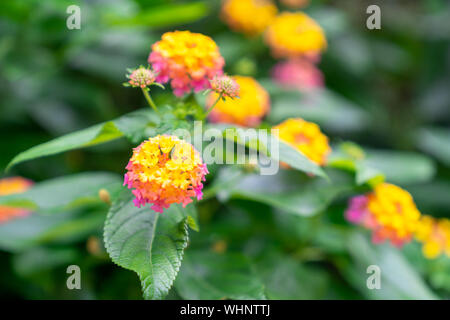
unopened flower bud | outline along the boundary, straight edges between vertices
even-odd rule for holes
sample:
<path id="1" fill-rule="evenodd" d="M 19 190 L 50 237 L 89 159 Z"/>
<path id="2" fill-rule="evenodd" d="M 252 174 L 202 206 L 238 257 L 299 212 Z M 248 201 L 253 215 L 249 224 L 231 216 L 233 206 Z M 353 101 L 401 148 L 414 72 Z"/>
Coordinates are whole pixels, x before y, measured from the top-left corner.
<path id="1" fill-rule="evenodd" d="M 132 71 L 127 77 L 129 79 L 128 83 L 133 87 L 136 87 L 145 88 L 149 86 L 155 82 L 156 77 L 155 73 L 151 70 L 147 68 L 143 67 L 139 67 L 139 68 Z"/>
<path id="2" fill-rule="evenodd" d="M 219 94 L 222 94 L 223 97 L 228 97 L 233 98 L 238 97 L 240 88 L 238 83 L 232 78 L 228 76 L 224 75 L 220 76 L 216 76 L 210 81 L 211 85 L 211 89 L 215 92 Z"/>

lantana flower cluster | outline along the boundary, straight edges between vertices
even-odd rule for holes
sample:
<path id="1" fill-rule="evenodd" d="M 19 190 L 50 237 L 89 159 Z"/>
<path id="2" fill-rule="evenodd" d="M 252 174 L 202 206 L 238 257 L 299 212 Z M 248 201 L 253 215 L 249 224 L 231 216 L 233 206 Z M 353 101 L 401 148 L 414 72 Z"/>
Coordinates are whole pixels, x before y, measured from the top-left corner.
<path id="1" fill-rule="evenodd" d="M 273 79 L 281 85 L 303 91 L 309 91 L 314 88 L 323 86 L 323 77 L 316 65 L 320 60 L 321 55 L 328 45 L 324 31 L 316 21 L 305 13 L 300 11 L 293 12 L 285 11 L 277 14 L 278 8 L 272 0 L 224 0 L 221 11 L 223 19 L 232 29 L 250 35 L 263 34 L 265 43 L 270 47 L 273 56 L 278 59 L 284 59 L 288 61 L 281 61 L 274 68 L 272 73 Z M 290 8 L 302 8 L 310 3 L 306 0 L 282 0 L 282 4 Z"/>
<path id="2" fill-rule="evenodd" d="M 149 58 L 150 68 L 138 68 L 129 75 L 129 82 L 132 86 L 144 88 L 153 83 L 165 83 L 170 81 L 175 95 L 179 96 L 192 91 L 211 89 L 207 99 L 205 116 L 212 122 L 229 123 L 244 126 L 258 126 L 270 109 L 270 97 L 266 90 L 252 77 L 223 75 L 224 62 L 214 41 L 209 37 L 187 31 L 176 31 L 163 34 L 161 41 L 154 44 Z M 159 135 L 143 142 L 135 148 L 126 169 L 124 184 L 130 188 L 135 196 L 134 204 L 139 207 L 148 204 L 157 212 L 161 212 L 175 202 L 185 206 L 196 198 L 200 200 L 202 195 L 203 182 L 208 171 L 199 154 L 192 145 L 174 136 Z M 400 187 L 387 183 L 378 183 L 372 191 L 352 198 L 345 213 L 346 220 L 372 231 L 373 243 L 380 243 L 387 240 L 399 247 L 415 238 L 423 244 L 423 254 L 429 258 L 434 258 L 444 253 L 450 256 L 450 221 L 421 215 L 411 195 Z M 273 78 L 281 84 L 304 90 L 323 86 L 323 76 L 314 64 L 327 45 L 323 31 L 315 21 L 302 12 L 285 12 L 270 20 L 264 37 L 275 56 L 289 59 L 277 64 L 273 71 Z M 277 135 L 279 139 L 297 150 L 319 166 L 324 166 L 331 151 L 328 139 L 317 124 L 298 118 L 292 118 L 272 127 L 272 134 Z M 238 6 L 233 0 L 224 2 L 230 7 Z M 258 32 L 258 28 L 249 28 L 243 31 Z M 237 28 L 247 28 L 236 24 Z"/>
<path id="3" fill-rule="evenodd" d="M 423 244 L 422 249 L 424 256 L 430 259 L 436 258 L 442 254 L 446 254 L 446 256 L 450 257 L 450 220 L 445 218 L 437 219 L 433 217 L 424 214 L 421 218 L 417 228 L 415 232 L 415 239 Z"/>
<path id="4" fill-rule="evenodd" d="M 0 196 L 2 196 L 21 193 L 27 190 L 33 185 L 33 181 L 20 177 L 12 177 L 0 179 Z M 18 207 L 14 207 L 5 205 L 0 205 L 0 224 L 11 220 L 19 217 L 23 217 L 28 216 L 31 212 L 30 210 Z"/>
<path id="5" fill-rule="evenodd" d="M 222 7 L 221 12 L 222 18 L 233 30 L 244 33 L 248 35 L 256 35 L 262 33 L 273 20 L 276 15 L 278 10 L 275 4 L 270 0 L 225 0 Z"/>
<path id="6" fill-rule="evenodd" d="M 301 56 L 307 56 L 314 57 L 320 55 L 322 51 L 326 49 L 327 45 L 327 41 L 324 32 L 318 23 L 303 12 L 284 12 L 277 16 L 265 32 L 265 40 L 271 49 L 274 56 L 281 58 L 295 58 Z"/>
<path id="7" fill-rule="evenodd" d="M 349 207 L 345 213 L 346 219 L 351 222 L 363 226 L 368 229 L 372 230 L 372 242 L 379 243 L 389 240 L 395 246 L 399 247 L 408 242 L 411 241 L 420 224 L 420 213 L 415 204 L 412 197 L 408 192 L 397 186 L 387 183 L 381 183 L 376 186 L 372 192 L 352 198 L 349 203 Z"/>
<path id="8" fill-rule="evenodd" d="M 272 133 L 276 135 L 279 139 L 301 152 L 306 157 L 313 162 L 319 165 L 323 165 L 326 163 L 327 157 L 331 151 L 328 141 L 328 137 L 322 133 L 319 126 L 314 123 L 306 121 L 300 118 L 292 118 L 286 120 L 278 125 L 274 126 L 272 129 Z"/>
<path id="9" fill-rule="evenodd" d="M 126 168 L 127 172 L 124 179 L 124 185 L 133 190 L 132 192 L 135 196 L 134 202 L 137 207 L 150 203 L 153 210 L 161 213 L 173 203 L 178 203 L 183 205 L 183 207 L 192 202 L 192 198 L 196 197 L 199 201 L 202 197 L 203 182 L 208 171 L 199 154 L 191 144 L 173 136 L 159 135 L 143 142 L 133 150 L 133 154 Z"/>
<path id="10" fill-rule="evenodd" d="M 274 81 L 283 86 L 294 89 L 297 89 L 301 91 L 308 92 L 314 89 L 323 87 L 324 83 L 323 73 L 318 69 L 316 65 L 307 59 L 297 58 L 299 59 L 293 59 L 281 62 L 275 65 L 272 71 L 272 77 Z"/>
<path id="11" fill-rule="evenodd" d="M 160 83 L 166 83 L 170 81 L 174 94 L 178 96 L 181 96 L 194 90 L 196 92 L 210 88 L 210 79 L 223 73 L 224 61 L 215 42 L 208 36 L 198 33 L 193 33 L 189 31 L 175 31 L 163 34 L 161 40 L 152 45 L 152 51 L 148 57 L 148 61 L 157 75 L 155 80 Z"/>
<path id="12" fill-rule="evenodd" d="M 212 122 L 228 123 L 251 127 L 256 126 L 260 123 L 262 118 L 270 111 L 270 100 L 269 95 L 265 89 L 254 79 L 252 77 L 240 76 L 234 76 L 233 78 L 239 87 L 239 98 L 237 99 L 222 101 L 223 100 L 218 101 L 209 115 L 209 120 Z M 215 103 L 220 93 L 216 92 L 211 92 L 207 99 L 207 106 L 210 107 Z"/>

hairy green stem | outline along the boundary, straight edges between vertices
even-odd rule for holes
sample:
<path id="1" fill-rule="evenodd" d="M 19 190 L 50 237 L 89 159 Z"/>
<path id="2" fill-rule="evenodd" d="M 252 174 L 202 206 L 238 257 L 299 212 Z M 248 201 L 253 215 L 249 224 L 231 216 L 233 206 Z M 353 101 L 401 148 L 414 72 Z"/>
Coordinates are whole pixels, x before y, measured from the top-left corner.
<path id="1" fill-rule="evenodd" d="M 223 95 L 221 92 L 218 97 L 208 110 L 206 112 L 203 117 L 203 119 L 206 119 L 211 111 L 212 111 L 215 106 L 219 101 L 222 97 Z"/>
<path id="2" fill-rule="evenodd" d="M 159 113 L 157 108 L 150 95 L 146 89 L 147 88 L 142 88 L 142 91 L 150 107 L 157 113 Z"/>

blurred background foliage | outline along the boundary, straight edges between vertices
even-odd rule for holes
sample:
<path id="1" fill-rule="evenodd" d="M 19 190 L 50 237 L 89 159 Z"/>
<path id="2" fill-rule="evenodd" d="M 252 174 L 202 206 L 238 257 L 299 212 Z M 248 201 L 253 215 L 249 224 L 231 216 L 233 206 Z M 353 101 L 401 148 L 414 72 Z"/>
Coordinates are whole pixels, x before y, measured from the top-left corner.
<path id="1" fill-rule="evenodd" d="M 218 43 L 229 74 L 251 75 L 263 84 L 271 94 L 272 110 L 266 121 L 276 123 L 290 116 L 299 116 L 318 123 L 336 148 L 341 143 L 351 139 L 365 148 L 370 167 L 385 173 L 387 181 L 398 184 L 412 193 L 420 210 L 436 217 L 450 217 L 450 5 L 446 0 L 358 1 L 313 0 L 305 9 L 326 31 L 329 46 L 319 65 L 325 76 L 326 89 L 308 99 L 296 92 L 288 93 L 271 83 L 270 71 L 275 62 L 260 38 L 249 38 L 231 31 L 218 17 L 221 1 L 119 0 L 24 0 L 0 2 L 0 168 L 4 168 L 17 153 L 53 138 L 109 120 L 142 107 L 146 102 L 137 91 L 122 87 L 126 68 L 145 63 L 151 46 L 165 31 L 177 29 L 206 33 Z M 224 298 L 323 299 L 407 299 L 450 298 L 450 259 L 443 257 L 428 261 L 422 256 L 419 245 L 414 242 L 399 250 L 386 245 L 372 246 L 368 232 L 348 224 L 342 217 L 349 194 L 345 189 L 349 177 L 330 167 L 327 172 L 344 189 L 321 193 L 323 185 L 308 186 L 302 175 L 289 184 L 295 191 L 287 193 L 276 189 L 284 175 L 268 176 L 264 184 L 248 175 L 240 183 L 216 187 L 217 197 L 208 197 L 198 205 L 201 232 L 192 232 L 181 270 L 168 298 L 209 299 Z M 103 145 L 72 151 L 19 164 L 2 176 L 20 175 L 37 182 L 50 179 L 60 193 L 48 193 L 43 184 L 32 197 L 44 204 L 45 210 L 0 226 L 0 296 L 4 298 L 49 299 L 140 299 L 141 290 L 135 274 L 113 265 L 103 249 L 102 232 L 107 206 L 96 200 L 99 186 L 114 192 L 118 187 L 130 154 L 131 144 L 123 138 Z M 66 290 L 66 267 L 71 264 L 80 265 L 82 272 L 82 290 Z M 377 263 L 382 269 L 382 290 L 368 290 L 366 286 L 366 267 Z M 382 9 L 382 30 L 366 29 L 366 7 L 377 3 Z M 80 5 L 82 15 L 81 30 L 67 30 L 65 9 L 72 4 Z M 212 168 L 205 195 L 220 175 L 231 177 L 234 169 Z M 87 181 L 83 174 L 57 180 L 59 176 L 95 171 Z M 167 93 L 156 89 L 156 101 L 163 101 Z M 73 193 L 65 198 L 66 191 L 79 188 L 81 201 Z"/>

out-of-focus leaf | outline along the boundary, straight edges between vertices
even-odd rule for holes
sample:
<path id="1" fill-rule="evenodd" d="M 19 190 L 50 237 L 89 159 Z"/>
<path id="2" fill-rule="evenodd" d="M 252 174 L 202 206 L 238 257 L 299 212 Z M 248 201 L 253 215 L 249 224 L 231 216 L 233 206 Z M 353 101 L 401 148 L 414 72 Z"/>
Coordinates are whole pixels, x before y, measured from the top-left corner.
<path id="1" fill-rule="evenodd" d="M 177 279 L 175 282 L 175 287 L 179 295 L 185 299 L 201 300 L 206 299 L 265 299 L 264 291 L 264 287 L 261 281 L 253 270 L 251 265 L 247 258 L 241 254 L 233 253 L 219 254 L 211 252 L 197 250 L 199 251 L 187 251 L 184 261 Z"/>
<path id="2" fill-rule="evenodd" d="M 278 123 L 288 118 L 292 118 L 299 117 L 309 121 L 315 122 L 327 130 L 339 132 L 348 132 L 357 131 L 367 127 L 369 118 L 366 112 L 358 106 L 335 93 L 326 89 L 320 89 L 304 95 L 281 95 L 274 99 L 271 112 L 267 118 L 273 123 Z"/>
<path id="3" fill-rule="evenodd" d="M 384 173 L 387 181 L 400 184 L 410 184 L 424 182 L 431 180 L 435 173 L 435 163 L 429 158 L 424 155 L 418 153 L 410 152 L 393 151 L 369 149 L 365 149 L 366 157 L 362 160 L 363 164 Z"/>
<path id="4" fill-rule="evenodd" d="M 23 193 L 4 196 L 0 198 L 0 204 L 23 207 L 39 211 L 43 213 L 59 213 L 65 208 L 72 208 L 78 205 L 96 202 L 100 202 L 99 193 L 99 189 L 105 189 L 111 194 L 117 193 L 121 186 L 121 177 L 116 174 L 101 172 L 88 172 L 84 173 L 60 177 L 35 184 L 32 188 Z"/>
<path id="5" fill-rule="evenodd" d="M 370 183 L 376 183 L 381 181 L 385 178 L 389 182 L 401 184 L 411 184 L 429 181 L 434 176 L 435 170 L 435 163 L 429 158 L 419 153 L 361 148 L 352 143 L 342 143 L 338 146 L 333 148 L 333 152 L 329 159 L 329 166 L 337 168 L 344 169 L 355 172 L 357 184 Z M 351 154 L 355 152 L 359 154 Z"/>
<path id="6" fill-rule="evenodd" d="M 293 214 L 304 216 L 312 216 L 324 210 L 334 198 L 343 192 L 351 190 L 353 184 L 348 181 L 341 181 L 334 183 L 322 179 L 304 178 L 294 171 L 290 170 L 280 169 L 279 173 L 275 175 L 266 175 L 252 174 L 244 175 L 241 180 L 236 181 L 231 187 L 218 193 L 219 199 L 224 200 L 230 197 L 237 198 L 248 199 L 264 203 L 286 211 Z M 225 168 L 220 174 L 225 176 L 229 174 Z"/>
<path id="7" fill-rule="evenodd" d="M 139 25 L 150 27 L 164 27 L 183 24 L 193 22 L 207 15 L 210 8 L 206 4 L 206 2 L 192 2 L 190 3 L 164 4 L 165 5 L 150 7 L 149 9 L 140 12 L 136 15 L 132 17 L 106 16 L 106 21 L 112 25 L 120 25 L 135 26 Z"/>
<path id="8" fill-rule="evenodd" d="M 418 205 L 420 209 L 424 212 L 438 209 L 444 212 L 448 212 L 448 208 L 450 208 L 450 182 L 446 181 L 442 179 L 443 180 L 435 180 L 424 184 L 414 185 L 408 187 L 408 191 L 412 194 L 415 201 Z"/>
<path id="9" fill-rule="evenodd" d="M 447 166 L 450 166 L 450 130 L 441 128 L 428 128 L 420 130 L 418 137 L 418 146 L 424 151 L 432 155 Z"/>
<path id="10" fill-rule="evenodd" d="M 7 167 L 7 169 L 19 163 L 36 158 L 52 155 L 72 150 L 96 145 L 117 139 L 125 135 L 127 137 L 132 140 L 135 140 L 137 134 L 144 131 L 147 126 L 154 118 L 154 114 L 148 110 L 138 110 L 114 120 L 72 133 L 63 136 L 31 148 L 19 154 L 11 160 Z"/>
<path id="11" fill-rule="evenodd" d="M 343 268 L 343 272 L 349 282 L 365 296 L 370 299 L 416 299 L 420 300 L 425 299 L 437 299 L 437 296 L 431 291 L 409 263 L 402 255 L 400 251 L 387 244 L 379 245 L 371 245 L 368 241 L 366 237 L 356 231 L 348 237 L 348 248 L 353 260 L 353 265 Z M 372 290 L 367 287 L 367 279 L 372 273 L 367 273 L 367 267 L 371 265 L 375 265 L 379 267 L 381 271 L 381 288 Z"/>
<path id="12" fill-rule="evenodd" d="M 88 235 L 99 231 L 105 219 L 105 215 L 101 212 L 95 210 L 88 212 L 68 211 L 53 215 L 43 215 L 37 212 L 32 213 L 29 217 L 19 218 L 0 225 L 0 249 L 8 251 L 21 251 L 39 245 L 58 242 L 67 243 L 77 241 L 82 239 Z"/>
<path id="13" fill-rule="evenodd" d="M 355 174 L 355 179 L 358 186 L 367 183 L 372 185 L 384 180 L 384 174 L 380 171 L 370 166 L 364 162 L 365 154 L 364 150 L 356 144 L 351 142 L 344 142 L 336 146 L 333 146 L 331 154 L 328 159 L 328 166 L 356 173 Z"/>
<path id="14" fill-rule="evenodd" d="M 265 134 L 260 134 L 253 129 L 254 128 L 247 129 L 239 127 L 231 127 L 227 125 L 215 125 L 211 128 L 222 130 L 225 139 L 234 141 L 239 144 L 248 148 L 254 152 L 258 152 L 259 160 L 264 163 L 265 170 L 269 171 L 269 168 L 274 168 L 275 172 L 279 164 L 280 161 L 298 170 L 308 173 L 326 178 L 327 177 L 324 171 L 316 164 L 311 161 L 300 152 L 282 141 L 277 137 L 266 132 Z M 238 148 L 238 158 L 240 152 Z"/>
<path id="15" fill-rule="evenodd" d="M 256 267 L 263 280 L 266 289 L 265 291 L 268 298 L 280 300 L 319 299 L 324 298 L 327 290 L 328 278 L 327 274 L 323 270 L 305 265 L 295 259 L 279 254 L 272 254 L 266 253 L 264 259 L 256 263 Z"/>
<path id="16" fill-rule="evenodd" d="M 133 271 L 137 273 L 141 282 L 144 299 L 163 299 L 171 288 L 180 267 L 184 251 L 188 241 L 187 218 L 183 208 L 177 205 L 173 205 L 162 214 L 155 212 L 148 207 L 138 208 L 133 204 L 133 195 L 129 190 L 125 190 L 110 209 L 104 228 L 104 238 L 107 251 L 113 261 L 120 266 Z"/>
<path id="17" fill-rule="evenodd" d="M 14 257 L 13 262 L 14 268 L 20 275 L 25 276 L 45 270 L 51 269 L 57 266 L 75 264 L 79 256 L 77 250 L 73 248 L 55 248 L 37 247 L 18 254 Z"/>

